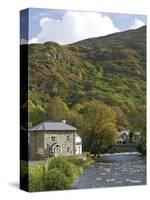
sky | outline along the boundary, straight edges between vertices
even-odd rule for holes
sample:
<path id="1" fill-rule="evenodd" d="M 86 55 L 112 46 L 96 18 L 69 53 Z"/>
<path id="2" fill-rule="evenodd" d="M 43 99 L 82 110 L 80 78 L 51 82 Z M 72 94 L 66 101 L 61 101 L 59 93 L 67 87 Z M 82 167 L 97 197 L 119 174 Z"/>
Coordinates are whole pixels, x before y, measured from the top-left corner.
<path id="1" fill-rule="evenodd" d="M 47 9 L 31 8 L 21 12 L 20 25 L 21 43 L 43 43 L 47 41 L 51 41 L 56 42 L 62 45 L 73 43 L 81 40 L 94 37 L 98 37 L 114 33 L 131 29 L 135 29 L 145 25 L 147 20 L 145 15 L 123 14 L 109 13 L 95 12 L 75 11 L 71 11 L 55 10 Z"/>

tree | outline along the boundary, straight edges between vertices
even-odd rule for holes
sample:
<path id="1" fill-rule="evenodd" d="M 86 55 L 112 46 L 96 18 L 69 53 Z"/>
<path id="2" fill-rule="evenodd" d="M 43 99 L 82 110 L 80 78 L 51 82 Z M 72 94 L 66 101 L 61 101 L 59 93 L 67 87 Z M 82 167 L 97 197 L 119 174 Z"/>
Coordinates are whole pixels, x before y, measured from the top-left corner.
<path id="1" fill-rule="evenodd" d="M 125 129 L 123 128 L 128 128 L 129 127 L 129 123 L 127 115 L 118 107 L 113 107 L 114 110 L 116 114 L 117 126 L 118 130 Z"/>
<path id="2" fill-rule="evenodd" d="M 138 144 L 138 149 L 141 153 L 146 154 L 146 106 L 144 105 L 142 106 L 141 106 L 134 112 L 130 114 L 130 119 L 132 126 L 131 128 L 140 132 L 141 136 L 139 146 Z"/>
<path id="3" fill-rule="evenodd" d="M 43 107 L 41 105 L 35 104 L 30 100 L 28 100 L 28 107 L 29 117 L 29 121 L 30 123 L 31 121 L 32 125 L 35 125 L 43 120 L 44 120 L 45 115 L 45 111 Z"/>
<path id="4" fill-rule="evenodd" d="M 53 121 L 62 121 L 64 119 L 69 119 L 69 118 L 72 113 L 70 110 L 60 97 L 56 96 L 54 96 L 50 101 L 50 102 L 47 107 L 47 119 Z"/>
<path id="5" fill-rule="evenodd" d="M 80 126 L 81 128 L 83 140 L 85 143 L 85 148 L 92 153 L 97 154 L 99 155 L 101 152 L 105 152 L 110 146 L 116 142 L 116 135 L 117 131 L 116 122 L 116 116 L 114 111 L 111 107 L 99 102 L 94 100 L 95 101 L 87 102 L 85 103 L 82 110 L 80 111 L 82 114 L 82 122 Z"/>

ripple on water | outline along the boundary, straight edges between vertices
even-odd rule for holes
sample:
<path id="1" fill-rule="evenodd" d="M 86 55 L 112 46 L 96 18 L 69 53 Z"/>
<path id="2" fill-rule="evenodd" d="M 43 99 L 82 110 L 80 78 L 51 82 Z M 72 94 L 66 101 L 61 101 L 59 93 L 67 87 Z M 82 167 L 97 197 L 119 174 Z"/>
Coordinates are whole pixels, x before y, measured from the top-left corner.
<path id="1" fill-rule="evenodd" d="M 129 179 L 125 179 L 125 181 L 133 183 L 141 183 L 141 180 L 135 180 Z"/>
<path id="2" fill-rule="evenodd" d="M 98 181 L 100 181 L 104 179 L 99 177 L 95 179 Z"/>
<path id="3" fill-rule="evenodd" d="M 106 182 L 111 182 L 115 181 L 114 177 L 113 179 L 106 179 Z"/>
<path id="4" fill-rule="evenodd" d="M 121 182 L 123 181 L 117 181 L 114 183 L 119 184 L 123 183 Z"/>
<path id="5" fill-rule="evenodd" d="M 105 171 L 110 172 L 110 169 L 104 169 Z"/>
<path id="6" fill-rule="evenodd" d="M 125 168 L 120 171 L 130 171 L 126 168 Z"/>
<path id="7" fill-rule="evenodd" d="M 106 173 L 100 173 L 100 175 L 106 175 Z"/>
<path id="8" fill-rule="evenodd" d="M 73 187 L 78 189 L 87 188 L 101 187 L 120 186 L 125 185 L 123 186 L 132 185 L 146 184 L 146 167 L 145 162 L 142 157 L 140 157 L 136 155 L 129 155 L 131 154 L 126 155 L 122 154 L 122 155 L 105 156 L 102 157 L 104 161 L 95 163 L 91 166 L 87 167 L 83 172 L 83 173 L 77 180 L 74 184 Z"/>

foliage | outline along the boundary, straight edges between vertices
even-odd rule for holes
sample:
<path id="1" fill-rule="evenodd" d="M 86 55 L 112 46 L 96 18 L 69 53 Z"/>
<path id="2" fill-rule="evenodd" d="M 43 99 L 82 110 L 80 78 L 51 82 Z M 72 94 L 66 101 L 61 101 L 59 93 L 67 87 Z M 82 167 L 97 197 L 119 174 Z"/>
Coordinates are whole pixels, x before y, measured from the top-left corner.
<path id="1" fill-rule="evenodd" d="M 139 151 L 145 155 L 146 153 L 146 106 L 142 105 L 144 106 L 140 106 L 134 113 L 130 113 L 129 118 L 130 116 L 130 120 L 132 123 L 132 129 L 135 129 L 139 131 L 141 135 L 140 143 L 139 143 L 138 147 L 137 147 Z"/>
<path id="2" fill-rule="evenodd" d="M 70 178 L 65 175 L 63 170 L 56 168 L 52 169 L 50 169 L 46 172 L 45 176 L 44 187 L 45 190 L 58 190 L 69 189 L 70 187 L 71 182 Z"/>
<path id="3" fill-rule="evenodd" d="M 69 157 L 67 158 L 69 162 L 73 163 L 75 166 L 80 168 L 81 169 L 86 166 L 93 163 L 94 161 L 92 158 L 90 153 L 88 152 L 84 153 L 83 153 L 82 157 L 77 157 L 79 156 L 75 157 L 76 156 Z"/>
<path id="4" fill-rule="evenodd" d="M 21 161 L 20 164 L 20 187 L 25 189 L 28 190 L 28 163 L 25 161 Z"/>
<path id="5" fill-rule="evenodd" d="M 62 171 L 66 177 L 68 177 L 72 182 L 74 175 L 74 171 L 73 173 L 72 167 L 70 163 L 71 162 L 68 162 L 66 158 L 62 157 L 56 157 L 49 159 L 48 164 L 48 170 L 53 169 L 54 169 L 54 168 Z"/>
<path id="6" fill-rule="evenodd" d="M 137 150 L 144 155 L 146 155 L 146 135 L 144 135 L 146 134 L 142 135 L 140 142 L 137 147 Z"/>
<path id="7" fill-rule="evenodd" d="M 84 167 L 86 163 L 82 158 L 77 158 L 71 157 L 67 159 L 69 160 L 69 161 L 75 165 L 79 167 Z"/>
<path id="8" fill-rule="evenodd" d="M 146 26 L 145 26 L 138 29 L 117 33 L 102 37 L 92 38 L 68 45 L 60 45 L 54 42 L 47 42 L 43 44 L 29 44 L 29 100 L 28 104 L 29 110 L 29 119 L 33 125 L 45 120 L 60 121 L 63 119 L 67 119 L 68 123 L 75 125 L 80 129 L 82 129 L 83 116 L 80 112 L 85 102 L 87 102 L 95 100 L 112 107 L 116 115 L 116 129 L 127 128 L 138 130 L 144 135 L 146 131 L 146 118 L 144 115 L 142 120 L 138 108 L 143 106 L 146 107 L 146 103 L 144 100 L 146 96 Z M 89 145 L 90 138 L 84 136 L 84 144 L 85 150 Z M 104 146 L 103 150 L 107 148 L 110 145 Z"/>
<path id="9" fill-rule="evenodd" d="M 30 120 L 33 124 L 37 124 L 39 121 L 48 120 L 60 120 L 65 117 L 68 117 L 71 122 L 74 115 L 72 108 L 75 108 L 79 104 L 92 100 L 98 100 L 113 107 L 117 107 L 122 110 L 124 116 L 128 116 L 131 111 L 134 112 L 136 108 L 142 105 L 142 100 L 146 93 L 146 27 L 143 27 L 136 30 L 131 30 L 124 32 L 118 33 L 103 37 L 94 38 L 78 42 L 74 44 L 64 46 L 53 42 L 47 42 L 43 44 L 30 44 L 29 47 L 30 54 L 29 55 L 29 98 L 31 101 L 29 106 L 30 116 Z M 52 104 L 56 109 L 58 104 L 58 111 L 59 115 L 53 114 Z"/>
<path id="10" fill-rule="evenodd" d="M 30 166 L 29 171 L 29 191 L 33 192 L 36 191 L 41 191 L 45 189 L 44 186 L 44 182 L 45 166 L 42 164 L 34 166 Z"/>
<path id="11" fill-rule="evenodd" d="M 89 155 L 86 159 L 75 157 L 57 157 L 49 158 L 48 163 L 42 164 L 33 165 L 29 166 L 29 176 L 28 175 L 28 166 L 25 167 L 22 163 L 21 168 L 21 177 L 23 181 L 25 177 L 29 177 L 29 186 L 29 191 L 33 192 L 37 191 L 54 190 L 58 190 L 67 189 L 71 188 L 71 185 L 73 181 L 76 177 L 80 175 L 86 165 L 91 164 L 93 161 Z"/>
<path id="12" fill-rule="evenodd" d="M 42 119 L 44 119 L 45 112 L 44 107 L 43 109 L 41 105 L 36 105 L 30 100 L 28 100 L 28 104 L 29 116 L 29 122 L 33 122 L 33 125 L 38 123 L 42 121 Z"/>
<path id="13" fill-rule="evenodd" d="M 101 152 L 105 151 L 110 145 L 115 143 L 116 139 L 116 131 L 117 133 L 116 124 L 116 116 L 114 111 L 111 107 L 97 101 L 93 101 L 89 102 L 85 102 L 84 107 L 81 111 L 83 118 L 80 129 L 82 130 L 82 134 L 83 140 L 86 145 L 86 149 L 93 153 L 98 154 Z"/>
<path id="14" fill-rule="evenodd" d="M 127 129 L 128 129 L 129 125 L 128 117 L 127 116 L 121 109 L 117 107 L 113 107 L 114 112 L 115 110 L 116 116 L 117 126 L 118 130 Z"/>
<path id="15" fill-rule="evenodd" d="M 67 106 L 60 97 L 54 96 L 56 97 L 51 98 L 51 99 L 47 107 L 47 113 L 46 111 L 47 116 L 47 120 L 48 119 L 52 121 L 62 121 L 64 119 L 68 119 L 71 114 L 71 112 Z"/>

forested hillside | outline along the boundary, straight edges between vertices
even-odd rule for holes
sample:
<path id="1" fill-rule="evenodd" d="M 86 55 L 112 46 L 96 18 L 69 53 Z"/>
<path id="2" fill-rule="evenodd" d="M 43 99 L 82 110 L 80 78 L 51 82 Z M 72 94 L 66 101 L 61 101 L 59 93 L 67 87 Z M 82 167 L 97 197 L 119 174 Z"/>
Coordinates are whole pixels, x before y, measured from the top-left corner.
<path id="1" fill-rule="evenodd" d="M 55 121 L 65 118 L 69 119 L 71 124 L 72 123 L 74 114 L 78 113 L 83 104 L 88 101 L 95 100 L 99 101 L 119 110 L 119 112 L 125 114 L 130 122 L 135 112 L 141 109 L 145 109 L 146 100 L 146 26 L 135 30 L 131 30 L 117 33 L 102 37 L 92 38 L 68 45 L 62 45 L 52 42 L 47 42 L 43 44 L 29 44 L 29 103 L 30 119 L 34 125 L 41 121 L 49 119 Z"/>

